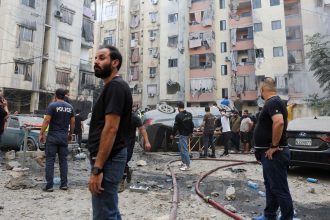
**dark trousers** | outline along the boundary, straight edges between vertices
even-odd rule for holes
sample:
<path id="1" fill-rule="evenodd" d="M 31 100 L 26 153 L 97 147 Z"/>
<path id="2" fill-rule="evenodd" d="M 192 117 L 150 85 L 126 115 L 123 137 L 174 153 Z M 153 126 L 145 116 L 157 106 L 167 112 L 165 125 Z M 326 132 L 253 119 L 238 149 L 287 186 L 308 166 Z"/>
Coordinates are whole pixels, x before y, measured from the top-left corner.
<path id="1" fill-rule="evenodd" d="M 213 133 L 211 134 L 203 134 L 203 141 L 204 151 L 204 155 L 205 157 L 208 156 L 208 149 L 210 145 L 212 150 L 212 155 L 215 155 L 215 148 L 213 140 L 214 140 L 213 137 Z"/>
<path id="2" fill-rule="evenodd" d="M 222 133 L 223 137 L 224 153 L 224 154 L 228 154 L 229 147 L 229 143 L 231 136 L 231 132 L 229 131 L 230 132 L 226 132 Z"/>
<path id="3" fill-rule="evenodd" d="M 279 207 L 281 211 L 281 220 L 289 220 L 293 218 L 293 205 L 292 200 L 289 189 L 287 178 L 287 170 L 289 165 L 290 155 L 290 151 L 288 148 L 284 148 L 283 151 L 278 151 L 273 154 L 273 159 L 271 160 L 265 157 L 265 151 L 259 151 L 258 153 L 261 160 L 262 165 L 263 169 L 264 182 L 266 190 L 266 207 L 264 210 L 264 214 L 267 218 L 271 219 L 276 218 L 276 213 Z"/>
<path id="4" fill-rule="evenodd" d="M 75 132 L 76 139 L 78 144 L 79 144 L 79 147 L 81 147 L 82 139 L 82 132 Z"/>
<path id="5" fill-rule="evenodd" d="M 52 188 L 53 186 L 54 170 L 54 165 L 56 158 L 56 154 L 58 154 L 60 169 L 61 186 L 67 186 L 68 180 L 67 182 L 68 165 L 67 161 L 68 149 L 68 138 L 67 134 L 55 133 L 49 132 L 47 137 L 46 146 L 45 144 L 46 165 L 45 169 L 46 175 L 46 179 L 47 183 L 46 188 Z"/>
<path id="6" fill-rule="evenodd" d="M 127 175 L 129 171 L 129 167 L 128 163 L 131 159 L 132 157 L 135 144 L 135 139 L 134 141 L 130 141 L 128 146 L 127 149 L 127 157 L 125 169 L 124 176 L 124 178 L 126 178 L 126 174 Z"/>
<path id="7" fill-rule="evenodd" d="M 239 132 L 232 132 L 231 137 L 231 142 L 236 151 L 239 151 L 240 149 L 240 137 Z"/>

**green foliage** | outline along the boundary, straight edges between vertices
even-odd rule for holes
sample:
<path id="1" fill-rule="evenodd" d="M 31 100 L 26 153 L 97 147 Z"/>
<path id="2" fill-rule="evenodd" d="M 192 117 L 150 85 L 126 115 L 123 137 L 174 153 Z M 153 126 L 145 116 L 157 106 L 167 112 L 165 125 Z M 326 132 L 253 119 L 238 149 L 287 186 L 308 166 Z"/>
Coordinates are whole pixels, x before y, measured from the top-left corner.
<path id="1" fill-rule="evenodd" d="M 310 70 L 314 72 L 314 76 L 317 81 L 320 85 L 324 92 L 328 93 L 329 96 L 330 94 L 330 45 L 329 36 L 327 35 L 323 35 L 319 33 L 318 33 L 311 36 L 307 36 L 307 41 L 306 45 L 309 45 L 311 50 L 307 54 L 307 58 L 309 58 Z"/>

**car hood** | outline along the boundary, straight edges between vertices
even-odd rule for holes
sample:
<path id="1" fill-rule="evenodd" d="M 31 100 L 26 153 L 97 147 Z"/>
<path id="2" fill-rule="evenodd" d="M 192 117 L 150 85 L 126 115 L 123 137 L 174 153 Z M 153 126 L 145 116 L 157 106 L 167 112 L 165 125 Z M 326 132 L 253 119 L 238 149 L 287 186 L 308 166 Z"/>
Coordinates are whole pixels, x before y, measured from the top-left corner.
<path id="1" fill-rule="evenodd" d="M 301 118 L 295 119 L 289 122 L 288 126 L 287 131 L 303 131 L 322 132 L 330 132 L 330 117 L 324 116 L 320 117 Z"/>

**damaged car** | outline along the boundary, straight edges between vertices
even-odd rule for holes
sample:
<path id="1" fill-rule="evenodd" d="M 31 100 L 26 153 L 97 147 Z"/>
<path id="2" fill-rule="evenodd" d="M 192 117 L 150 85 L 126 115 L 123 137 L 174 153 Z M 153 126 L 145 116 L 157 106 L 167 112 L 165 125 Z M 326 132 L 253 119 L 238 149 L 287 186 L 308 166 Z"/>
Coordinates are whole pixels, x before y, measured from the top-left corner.
<path id="1" fill-rule="evenodd" d="M 323 168 L 330 169 L 330 117 L 326 116 L 318 117 L 301 118 L 295 119 L 289 122 L 287 130 L 287 135 L 289 147 L 291 151 L 291 166 L 303 166 Z"/>
<path id="2" fill-rule="evenodd" d="M 152 148 L 151 151 L 178 151 L 178 146 L 177 139 L 172 140 L 170 137 L 174 125 L 175 117 L 178 113 L 177 109 L 169 105 L 161 104 L 154 110 L 149 111 L 145 113 L 142 119 L 143 124 L 146 129 L 150 143 Z M 198 133 L 200 136 L 202 132 L 198 130 L 203 120 L 205 113 L 205 107 L 188 107 L 184 109 L 191 113 L 193 117 L 193 121 L 195 129 L 194 134 Z M 210 109 L 212 114 L 219 118 L 220 115 L 219 109 L 213 106 Z M 219 108 L 224 109 L 228 112 L 232 110 L 227 106 L 221 105 Z M 141 145 L 143 144 L 142 137 L 138 138 Z"/>

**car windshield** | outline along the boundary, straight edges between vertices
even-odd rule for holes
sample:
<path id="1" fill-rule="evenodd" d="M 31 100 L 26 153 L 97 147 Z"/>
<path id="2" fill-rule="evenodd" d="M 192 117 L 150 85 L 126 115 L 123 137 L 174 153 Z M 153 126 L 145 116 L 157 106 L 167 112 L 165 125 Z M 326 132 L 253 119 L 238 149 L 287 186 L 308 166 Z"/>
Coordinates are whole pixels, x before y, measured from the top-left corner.
<path id="1" fill-rule="evenodd" d="M 25 124 L 34 126 L 39 127 L 41 127 L 43 122 L 43 118 L 39 117 L 34 117 L 26 116 L 22 116 L 24 117 L 20 117 L 21 124 L 23 125 Z"/>

